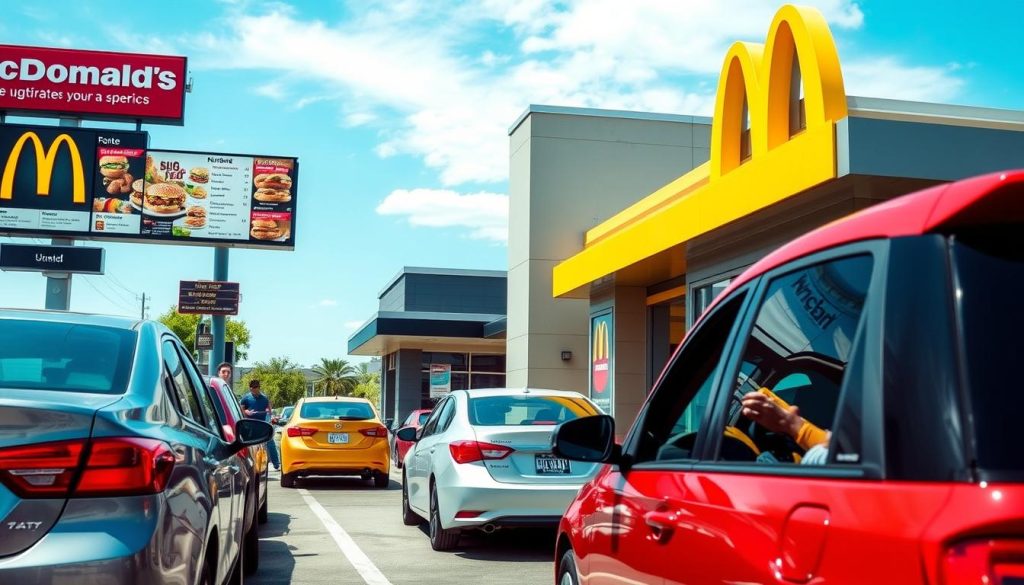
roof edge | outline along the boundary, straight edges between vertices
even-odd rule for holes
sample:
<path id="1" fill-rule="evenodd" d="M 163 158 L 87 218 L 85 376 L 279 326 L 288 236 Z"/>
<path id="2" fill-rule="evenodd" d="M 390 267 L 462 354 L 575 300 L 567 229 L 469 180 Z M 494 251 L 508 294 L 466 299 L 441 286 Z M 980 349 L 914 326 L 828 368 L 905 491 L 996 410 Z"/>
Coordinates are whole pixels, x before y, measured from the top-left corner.
<path id="1" fill-rule="evenodd" d="M 627 119 L 698 124 L 712 124 L 712 118 L 707 116 L 690 115 L 622 110 L 530 104 L 516 119 L 509 128 L 508 133 L 510 137 L 530 115 L 535 113 Z"/>

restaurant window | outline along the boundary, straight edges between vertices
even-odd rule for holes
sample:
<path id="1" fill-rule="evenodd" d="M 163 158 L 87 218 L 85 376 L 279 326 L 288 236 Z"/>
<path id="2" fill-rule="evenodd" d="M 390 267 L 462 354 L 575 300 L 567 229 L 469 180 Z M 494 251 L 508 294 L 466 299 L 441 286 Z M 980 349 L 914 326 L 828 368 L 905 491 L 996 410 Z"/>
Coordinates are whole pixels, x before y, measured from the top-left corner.
<path id="1" fill-rule="evenodd" d="M 450 389 L 455 390 L 504 387 L 506 358 L 504 354 L 473 354 L 425 351 L 422 358 L 421 379 L 421 394 L 423 402 L 429 407 L 438 398 L 430 398 L 430 364 L 445 364 L 451 366 Z"/>
<path id="2" fill-rule="evenodd" d="M 733 279 L 729 278 L 713 283 L 694 288 L 692 293 L 693 301 L 693 307 L 690 324 L 696 321 L 707 308 L 711 305 L 715 298 L 723 292 L 728 287 Z"/>

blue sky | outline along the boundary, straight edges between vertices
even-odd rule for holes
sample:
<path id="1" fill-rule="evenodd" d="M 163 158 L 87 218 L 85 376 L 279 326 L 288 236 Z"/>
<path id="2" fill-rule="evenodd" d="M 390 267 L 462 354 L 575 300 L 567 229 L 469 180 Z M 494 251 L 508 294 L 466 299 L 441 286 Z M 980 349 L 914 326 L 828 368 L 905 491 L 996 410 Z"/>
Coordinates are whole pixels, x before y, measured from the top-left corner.
<path id="1" fill-rule="evenodd" d="M 195 90 L 187 98 L 184 127 L 148 126 L 154 148 L 296 155 L 302 162 L 295 252 L 232 250 L 230 278 L 242 282 L 241 316 L 254 332 L 249 361 L 285 354 L 303 365 L 346 354 L 346 338 L 376 310 L 376 293 L 403 266 L 506 269 L 507 128 L 530 103 L 709 115 L 722 58 L 732 40 L 762 41 L 778 3 L 753 0 L 591 1 L 483 0 L 472 2 L 250 2 L 244 1 L 151 3 L 48 1 L 34 4 L 0 0 L 0 43 L 164 53 L 187 56 Z M 829 20 L 838 45 L 848 94 L 1024 109 L 1024 66 L 1015 50 L 1024 4 L 1016 0 L 987 2 L 983 11 L 952 0 L 926 2 L 822 0 L 815 3 Z M 139 313 L 138 293 L 152 297 L 152 317 L 175 303 L 178 280 L 212 278 L 213 249 L 107 243 L 107 276 L 75 276 L 71 309 L 133 315 Z M 45 281 L 39 274 L 2 272 L 0 276 L 0 306 L 42 308 Z"/>

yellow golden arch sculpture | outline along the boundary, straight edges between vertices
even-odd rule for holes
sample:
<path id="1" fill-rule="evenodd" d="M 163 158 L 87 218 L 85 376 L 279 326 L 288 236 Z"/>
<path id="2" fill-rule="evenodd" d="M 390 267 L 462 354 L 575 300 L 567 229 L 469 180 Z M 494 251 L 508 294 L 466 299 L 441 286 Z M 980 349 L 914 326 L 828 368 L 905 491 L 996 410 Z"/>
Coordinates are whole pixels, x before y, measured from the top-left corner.
<path id="1" fill-rule="evenodd" d="M 718 85 L 712 131 L 710 176 L 713 180 L 739 166 L 741 161 L 741 137 L 746 119 L 744 109 L 745 104 L 749 116 L 750 154 L 753 160 L 790 140 L 790 107 L 794 70 L 794 64 L 798 64 L 805 94 L 804 99 L 807 130 L 817 130 L 847 116 L 846 95 L 837 51 L 826 20 L 816 9 L 786 5 L 777 12 L 771 25 L 766 45 L 738 41 L 732 45 L 725 58 Z"/>
<path id="2" fill-rule="evenodd" d="M 785 4 L 774 16 L 765 44 L 734 42 L 725 56 L 718 85 L 711 132 L 710 161 L 694 169 L 587 232 L 584 249 L 553 268 L 553 296 L 578 296 L 585 286 L 616 271 L 649 259 L 667 250 L 837 177 L 836 122 L 848 115 L 843 77 L 835 44 L 825 18 L 815 9 Z M 798 79 L 803 87 L 804 124 L 789 124 Z M 749 158 L 742 152 L 743 134 L 749 128 Z M 800 71 L 799 79 L 794 74 L 796 65 Z"/>

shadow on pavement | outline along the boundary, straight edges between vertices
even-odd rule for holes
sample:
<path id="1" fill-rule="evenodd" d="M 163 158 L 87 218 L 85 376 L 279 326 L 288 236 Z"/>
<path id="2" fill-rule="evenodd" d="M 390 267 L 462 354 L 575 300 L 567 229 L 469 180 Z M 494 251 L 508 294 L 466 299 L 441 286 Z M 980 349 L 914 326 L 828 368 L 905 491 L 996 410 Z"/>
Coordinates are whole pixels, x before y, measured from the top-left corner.
<path id="1" fill-rule="evenodd" d="M 297 478 L 296 487 L 303 488 L 311 491 L 332 490 L 388 491 L 401 489 L 401 482 L 391 479 L 387 488 L 375 488 L 371 480 L 363 480 L 358 477 L 317 477 Z"/>
<path id="2" fill-rule="evenodd" d="M 291 583 L 295 565 L 294 552 L 295 548 L 282 541 L 262 540 L 260 544 L 260 564 L 256 574 L 245 577 L 245 584 L 250 585 L 274 585 L 286 583 Z"/>
<path id="3" fill-rule="evenodd" d="M 262 538 L 282 536 L 288 533 L 291 518 L 290 515 L 278 512 L 269 512 L 267 523 L 259 526 L 259 536 Z"/>
<path id="4" fill-rule="evenodd" d="M 489 535 L 475 530 L 464 531 L 453 554 L 462 558 L 473 560 L 513 562 L 537 562 L 552 563 L 555 552 L 556 531 L 552 529 L 536 528 L 503 529 Z M 425 537 L 429 539 L 429 526 L 425 522 L 418 527 Z"/>
<path id="5" fill-rule="evenodd" d="M 245 578 L 245 582 L 250 585 L 266 585 L 286 583 L 290 583 L 295 567 L 295 556 L 295 548 L 287 543 L 280 540 L 267 540 L 286 535 L 290 532 L 290 524 L 291 518 L 288 514 L 271 512 L 268 516 L 268 522 L 259 527 L 260 543 L 260 566 L 255 574 Z"/>

